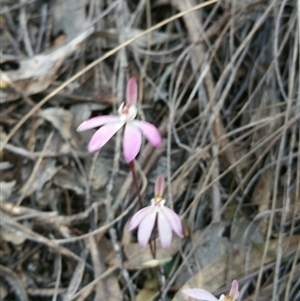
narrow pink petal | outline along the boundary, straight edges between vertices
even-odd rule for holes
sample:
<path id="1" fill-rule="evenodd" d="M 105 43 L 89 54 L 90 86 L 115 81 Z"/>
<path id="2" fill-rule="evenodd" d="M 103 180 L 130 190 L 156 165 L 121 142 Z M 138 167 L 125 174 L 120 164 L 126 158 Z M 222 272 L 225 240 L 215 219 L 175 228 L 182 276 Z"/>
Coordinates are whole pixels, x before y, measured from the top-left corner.
<path id="1" fill-rule="evenodd" d="M 183 238 L 183 233 L 182 224 L 179 216 L 171 209 L 167 207 L 163 207 L 160 209 L 162 214 L 164 214 L 168 221 L 173 231 L 181 238 Z"/>
<path id="2" fill-rule="evenodd" d="M 163 175 L 159 175 L 157 179 L 156 178 L 155 187 L 155 196 L 161 196 L 163 195 L 164 187 L 164 177 Z"/>
<path id="3" fill-rule="evenodd" d="M 97 127 L 101 126 L 108 123 L 112 123 L 120 121 L 120 118 L 117 116 L 103 115 L 105 116 L 100 116 L 92 118 L 81 123 L 77 129 L 78 132 L 83 131 Z"/>
<path id="4" fill-rule="evenodd" d="M 89 152 L 93 152 L 98 150 L 106 144 L 111 138 L 124 124 L 124 122 L 118 122 L 116 123 L 108 124 L 103 126 L 98 130 L 95 133 L 92 137 L 88 145 L 88 150 Z"/>
<path id="5" fill-rule="evenodd" d="M 156 211 L 152 208 L 150 209 L 153 209 L 149 212 L 148 213 L 141 222 L 138 229 L 138 241 L 142 247 L 146 246 L 149 241 L 152 231 L 153 230 L 156 218 Z"/>
<path id="6" fill-rule="evenodd" d="M 128 122 L 126 125 L 124 133 L 123 142 L 123 154 L 126 161 L 129 162 L 133 161 L 137 155 L 140 150 L 142 141 L 142 135 L 140 130 L 136 126 L 131 123 L 133 122 Z"/>
<path id="7" fill-rule="evenodd" d="M 134 121 L 135 124 L 139 127 L 143 134 L 150 143 L 155 147 L 160 147 L 161 145 L 162 140 L 158 129 L 152 124 L 144 121 Z"/>
<path id="8" fill-rule="evenodd" d="M 237 280 L 233 280 L 231 287 L 231 289 L 229 295 L 229 296 L 233 298 L 233 301 L 234 301 L 238 298 L 239 294 L 238 286 L 238 282 Z"/>
<path id="9" fill-rule="evenodd" d="M 182 290 L 183 293 L 193 298 L 199 299 L 203 301 L 218 301 L 218 299 L 209 292 L 203 289 L 199 289 L 195 288 L 197 289 L 186 289 Z"/>
<path id="10" fill-rule="evenodd" d="M 137 227 L 146 216 L 152 209 L 151 205 L 136 212 L 131 219 L 131 220 L 128 227 L 128 231 L 131 231 Z"/>
<path id="11" fill-rule="evenodd" d="M 131 77 L 128 82 L 127 84 L 126 91 L 126 103 L 130 105 L 135 105 L 137 100 L 137 96 L 138 90 L 136 79 L 133 77 Z"/>
<path id="12" fill-rule="evenodd" d="M 159 237 L 162 248 L 167 248 L 170 246 L 172 238 L 172 229 L 170 224 L 168 220 L 165 215 L 161 212 L 162 207 L 158 213 L 158 229 Z"/>

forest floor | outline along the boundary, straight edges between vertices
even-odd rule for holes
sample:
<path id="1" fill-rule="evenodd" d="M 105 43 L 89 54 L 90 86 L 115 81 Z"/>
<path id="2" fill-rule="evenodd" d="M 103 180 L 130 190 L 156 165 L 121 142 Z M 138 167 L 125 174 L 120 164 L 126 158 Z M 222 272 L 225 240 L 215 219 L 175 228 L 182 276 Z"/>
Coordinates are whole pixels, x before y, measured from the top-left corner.
<path id="1" fill-rule="evenodd" d="M 197 0 L 3 0 L 0 9 L 1 72 L 0 85 L 0 105 L 1 155 L 0 170 L 0 299 L 4 301 L 138 300 L 166 300 L 183 301 L 194 300 L 181 292 L 182 288 L 203 288 L 218 297 L 229 292 L 232 281 L 237 279 L 240 290 L 239 301 L 300 301 L 300 12 L 300 0 L 214 0 L 201 2 Z M 145 139 L 134 164 L 143 206 L 149 206 L 157 176 L 163 174 L 166 182 L 164 194 L 166 204 L 180 216 L 184 231 L 184 239 L 174 234 L 169 248 L 163 250 L 157 240 L 156 261 L 152 258 L 149 246 L 142 248 L 137 241 L 136 231 L 128 232 L 128 223 L 138 207 L 138 199 L 130 169 L 122 154 L 122 130 L 98 152 L 88 153 L 87 145 L 95 130 L 75 131 L 80 124 L 91 117 L 103 115 L 115 115 L 126 96 L 126 83 L 130 77 L 135 77 L 138 84 L 138 119 L 145 120 L 157 126 L 163 139 L 161 148 L 154 149 Z"/>

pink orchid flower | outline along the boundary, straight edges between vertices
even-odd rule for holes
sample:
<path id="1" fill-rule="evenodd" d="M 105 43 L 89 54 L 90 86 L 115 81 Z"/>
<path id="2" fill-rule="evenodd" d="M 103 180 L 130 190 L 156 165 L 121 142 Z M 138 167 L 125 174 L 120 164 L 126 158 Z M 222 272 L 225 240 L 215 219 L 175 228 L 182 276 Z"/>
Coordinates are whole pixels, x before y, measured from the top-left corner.
<path id="1" fill-rule="evenodd" d="M 238 281 L 237 280 L 233 280 L 229 294 L 230 295 L 223 295 L 218 299 L 209 292 L 203 289 L 186 289 L 182 290 L 183 293 L 191 297 L 204 301 L 236 301 L 239 295 L 238 285 Z"/>
<path id="2" fill-rule="evenodd" d="M 183 238 L 183 233 L 181 221 L 178 215 L 172 210 L 164 206 L 166 200 L 162 198 L 164 187 L 164 178 L 161 174 L 157 179 L 155 185 L 155 197 L 151 201 L 151 206 L 146 207 L 142 209 L 135 213 L 130 222 L 128 230 L 131 231 L 137 227 L 138 227 L 138 241 L 143 248 L 149 241 L 152 232 L 157 220 L 158 231 L 160 242 L 162 248 L 167 248 L 170 246 L 172 238 L 172 230 L 181 238 Z"/>
<path id="3" fill-rule="evenodd" d="M 143 121 L 135 120 L 137 113 L 136 103 L 137 99 L 137 83 L 134 77 L 131 77 L 127 84 L 126 93 L 126 104 L 122 103 L 118 111 L 118 116 L 107 115 L 95 117 L 83 122 L 78 128 L 77 131 L 83 131 L 97 127 L 100 127 L 92 137 L 88 145 L 88 152 L 95 152 L 101 148 L 111 139 L 114 134 L 124 126 L 125 126 L 123 140 L 123 154 L 126 161 L 129 162 L 133 161 L 139 152 L 142 144 L 142 133 L 154 147 L 161 147 L 161 137 L 159 131 L 153 124 Z"/>

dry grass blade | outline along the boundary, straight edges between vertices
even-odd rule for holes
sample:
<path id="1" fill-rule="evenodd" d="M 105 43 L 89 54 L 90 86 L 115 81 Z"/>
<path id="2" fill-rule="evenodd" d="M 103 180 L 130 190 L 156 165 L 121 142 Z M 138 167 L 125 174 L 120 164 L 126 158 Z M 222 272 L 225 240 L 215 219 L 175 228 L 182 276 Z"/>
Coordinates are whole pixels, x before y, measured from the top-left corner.
<path id="1" fill-rule="evenodd" d="M 114 48 L 113 50 L 109 51 L 104 55 L 87 66 L 77 73 L 40 101 L 38 105 L 37 105 L 20 120 L 16 126 L 12 129 L 10 133 L 3 142 L 1 146 L 0 151 L 2 151 L 4 146 L 12 137 L 27 119 L 29 118 L 36 112 L 54 96 L 61 91 L 71 83 L 78 78 L 83 75 L 88 71 L 123 48 L 129 45 L 140 38 L 149 33 L 189 13 L 193 11 L 212 4 L 219 0 L 211 0 L 206 2 L 205 2 L 183 12 L 177 14 L 167 19 L 148 29 L 135 37 L 128 40 L 122 44 Z"/>
<path id="2" fill-rule="evenodd" d="M 66 293 L 64 296 L 63 301 L 70 301 L 77 291 L 81 283 L 83 277 L 85 266 L 85 258 L 87 254 L 87 253 L 85 250 L 82 260 L 79 261 L 74 271 L 71 279 Z"/>
<path id="3" fill-rule="evenodd" d="M 183 288 L 189 288 L 202 287 L 212 292 L 217 290 L 218 288 L 223 287 L 230 282 L 226 279 L 233 279 L 247 277 L 259 269 L 262 254 L 264 253 L 264 246 L 257 244 L 258 245 L 253 245 L 243 248 L 238 251 L 224 255 L 202 269 L 195 275 L 187 281 Z M 287 237 L 282 241 L 275 240 L 270 243 L 265 263 L 266 265 L 276 260 L 276 250 L 279 244 L 284 251 L 283 253 L 287 256 L 296 251 L 299 244 L 299 236 Z M 175 301 L 190 300 L 190 299 L 179 292 L 173 299 Z M 228 275 L 228 271 L 230 271 L 230 275 Z"/>
<path id="4" fill-rule="evenodd" d="M 5 82 L 5 77 L 9 78 L 7 84 L 10 85 L 10 82 L 26 95 L 31 95 L 43 91 L 54 81 L 58 74 L 59 69 L 65 60 L 77 50 L 82 42 L 86 40 L 92 33 L 94 29 L 90 28 L 85 31 L 69 42 L 47 54 L 42 54 L 18 61 L 16 60 L 15 64 L 19 65 L 17 70 L 3 72 L 4 78 L 1 80 Z M 0 103 L 17 99 L 21 95 L 8 92 L 7 94 L 4 89 L 1 94 Z"/>
<path id="5" fill-rule="evenodd" d="M 10 269 L 4 266 L 0 265 L 0 269 L 1 277 L 4 280 L 10 285 L 14 292 L 14 298 L 16 298 L 19 300 L 21 300 L 28 301 L 28 297 L 25 289 L 23 284 L 17 275 Z"/>
<path id="6" fill-rule="evenodd" d="M 180 290 L 184 287 L 200 287 L 211 291 L 217 297 L 227 292 L 233 279 L 239 280 L 240 300 L 259 301 L 299 301 L 300 158 L 300 45 L 300 1 L 278 0 L 235 1 L 125 0 L 101 1 L 91 0 L 19 1 L 5 0 L 0 15 L 1 60 L 0 169 L 0 265 L 13 274 L 0 281 L 0 292 L 3 301 L 19 299 L 32 301 L 65 300 L 89 301 L 108 300 L 187 300 Z M 98 128 L 80 132 L 75 131 L 82 122 L 92 117 L 118 114 L 116 107 L 126 99 L 126 83 L 133 75 L 138 82 L 137 119 L 157 125 L 163 139 L 161 149 L 155 149 L 145 138 L 134 163 L 137 181 L 133 182 L 133 178 L 122 154 L 124 132 L 120 130 L 95 155 L 87 152 L 87 145 Z M 137 231 L 128 232 L 129 221 L 137 209 L 138 198 L 144 208 L 151 203 L 156 178 L 161 174 L 166 178 L 164 193 L 165 204 L 179 214 L 184 227 L 184 240 L 174 235 L 169 249 L 161 249 L 158 236 L 152 246 L 157 250 L 154 260 L 148 247 L 140 248 Z M 136 185 L 142 191 L 137 198 Z"/>

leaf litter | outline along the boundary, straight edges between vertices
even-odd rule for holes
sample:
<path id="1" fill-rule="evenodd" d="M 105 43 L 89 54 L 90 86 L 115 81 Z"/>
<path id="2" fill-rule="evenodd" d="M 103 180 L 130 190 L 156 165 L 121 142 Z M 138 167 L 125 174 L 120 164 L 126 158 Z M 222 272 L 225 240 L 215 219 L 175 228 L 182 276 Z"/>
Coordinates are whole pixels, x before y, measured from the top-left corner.
<path id="1" fill-rule="evenodd" d="M 4 1 L 0 12 L 1 32 L 1 92 L 0 133 L 1 145 L 0 204 L 1 300 L 164 300 L 190 300 L 180 292 L 182 288 L 202 287 L 217 296 L 227 291 L 233 279 L 237 279 L 241 288 L 239 300 L 299 301 L 300 150 L 299 23 L 299 4 L 289 1 L 212 1 L 192 11 L 198 4 L 196 0 L 178 1 L 95 1 L 91 0 L 59 1 Z M 77 133 L 76 129 L 81 122 L 93 116 L 113 114 L 124 99 L 124 82 L 133 75 L 139 82 L 138 115 L 158 126 L 163 138 L 161 150 L 155 150 L 147 143 L 137 159 L 137 169 L 145 206 L 150 205 L 154 180 L 161 173 L 167 177 L 165 196 L 169 206 L 181 215 L 185 235 L 184 239 L 174 238 L 169 249 L 163 250 L 157 242 L 157 260 L 153 261 L 148 247 L 141 249 L 134 235 L 127 233 L 128 221 L 135 211 L 136 198 L 131 175 L 117 147 L 118 137 L 113 138 L 98 154 L 88 154 L 86 147 L 92 133 Z M 156 286 L 155 269 L 160 269 L 160 294 Z"/>

